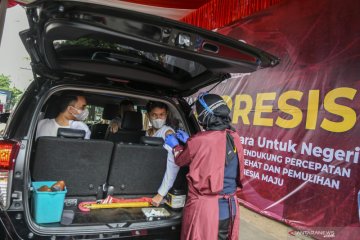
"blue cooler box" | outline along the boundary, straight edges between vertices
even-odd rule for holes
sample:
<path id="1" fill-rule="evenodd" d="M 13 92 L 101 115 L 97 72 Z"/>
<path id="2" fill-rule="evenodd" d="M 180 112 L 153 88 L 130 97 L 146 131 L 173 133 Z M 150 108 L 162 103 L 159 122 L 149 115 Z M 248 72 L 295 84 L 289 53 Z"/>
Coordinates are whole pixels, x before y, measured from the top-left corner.
<path id="1" fill-rule="evenodd" d="M 49 223 L 60 222 L 62 214 L 64 203 L 65 196 L 67 192 L 66 187 L 65 187 L 64 191 L 50 192 L 40 192 L 36 190 L 45 185 L 51 187 L 57 181 L 43 181 L 41 182 L 32 182 L 33 189 L 32 198 L 32 212 L 36 223 Z"/>

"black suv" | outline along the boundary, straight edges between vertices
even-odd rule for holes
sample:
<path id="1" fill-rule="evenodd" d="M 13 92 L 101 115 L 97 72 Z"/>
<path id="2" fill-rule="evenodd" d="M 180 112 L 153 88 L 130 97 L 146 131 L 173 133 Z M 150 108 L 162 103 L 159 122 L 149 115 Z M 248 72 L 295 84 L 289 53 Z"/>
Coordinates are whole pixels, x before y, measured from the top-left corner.
<path id="1" fill-rule="evenodd" d="M 0 239 L 112 239 L 116 238 L 177 239 L 181 225 L 181 213 L 166 206 L 170 216 L 160 219 L 147 219 L 140 209 L 103 209 L 82 212 L 77 209 L 80 202 L 101 200 L 108 195 L 125 198 L 143 196 L 154 196 L 161 181 L 166 165 L 162 146 L 144 142 L 129 143 L 107 140 L 104 134 L 107 124 L 93 123 L 91 140 L 52 137 L 35 138 L 37 124 L 41 119 L 54 117 L 55 100 L 67 92 L 80 91 L 86 96 L 89 105 L 103 107 L 103 119 L 111 119 L 115 113 L 110 110 L 123 99 L 134 100 L 139 113 L 150 99 L 166 103 L 169 107 L 175 128 L 181 127 L 192 134 L 200 131 L 190 107 L 184 97 L 190 96 L 203 87 L 223 81 L 232 73 L 245 73 L 276 65 L 279 61 L 276 57 L 239 41 L 227 38 L 219 34 L 160 17 L 121 9 L 120 1 L 55 1 L 39 0 L 23 6 L 27 13 L 30 29 L 20 32 L 20 36 L 31 57 L 31 64 L 35 78 L 8 119 L 4 135 L 0 142 L 0 192 L 1 196 L 0 227 Z M 64 203 L 64 209 L 73 210 L 74 214 L 72 222 L 66 225 L 59 223 L 36 223 L 33 217 L 32 181 L 65 180 L 68 190 Z M 185 170 L 181 169 L 175 184 L 178 189 L 186 190 Z M 144 129 L 129 129 L 136 132 Z"/>

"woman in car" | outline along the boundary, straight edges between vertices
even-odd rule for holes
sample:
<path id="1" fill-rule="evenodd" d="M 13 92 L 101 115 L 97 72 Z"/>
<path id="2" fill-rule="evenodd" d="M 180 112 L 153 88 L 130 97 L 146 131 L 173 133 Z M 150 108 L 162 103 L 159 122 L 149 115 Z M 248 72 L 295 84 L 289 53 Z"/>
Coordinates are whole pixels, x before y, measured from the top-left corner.
<path id="1" fill-rule="evenodd" d="M 190 138 L 184 131 L 178 131 L 176 135 L 168 135 L 166 139 L 166 144 L 174 148 L 175 162 L 178 166 L 189 165 L 189 172 L 187 176 L 188 184 L 188 194 L 186 204 L 183 211 L 183 216 L 181 236 L 181 240 L 200 239 L 214 240 L 217 239 L 226 239 L 233 240 L 238 239 L 239 219 L 239 210 L 236 196 L 236 192 L 241 185 L 241 181 L 243 166 L 243 149 L 239 137 L 230 124 L 230 111 L 225 102 L 220 96 L 213 94 L 200 95 L 196 103 L 196 111 L 198 115 L 198 121 L 205 131 L 200 132 Z M 187 145 L 180 147 L 178 139 Z"/>
<path id="2" fill-rule="evenodd" d="M 166 125 L 167 120 L 168 116 L 168 106 L 164 103 L 155 101 L 151 101 L 146 105 L 147 113 L 148 117 L 151 124 L 151 128 L 147 129 L 146 136 L 156 137 L 160 137 L 165 140 L 166 136 L 170 134 L 174 134 L 174 130 L 170 126 Z M 159 187 L 158 192 L 152 199 L 152 204 L 155 206 L 159 206 L 164 197 L 173 185 L 177 175 L 179 168 L 174 162 L 174 156 L 172 150 L 169 146 L 165 145 L 164 144 L 164 148 L 168 151 L 166 172 L 165 172 L 161 186 Z"/>

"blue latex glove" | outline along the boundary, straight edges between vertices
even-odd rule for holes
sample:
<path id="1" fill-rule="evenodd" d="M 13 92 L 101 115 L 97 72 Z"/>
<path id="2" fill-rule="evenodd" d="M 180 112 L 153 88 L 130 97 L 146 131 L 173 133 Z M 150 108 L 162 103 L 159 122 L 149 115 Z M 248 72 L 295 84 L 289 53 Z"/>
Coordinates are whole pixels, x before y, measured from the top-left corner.
<path id="1" fill-rule="evenodd" d="M 173 148 L 179 145 L 179 143 L 178 139 L 177 139 L 175 134 L 170 134 L 166 136 L 165 140 L 165 144 L 166 144 L 172 148 Z"/>
<path id="2" fill-rule="evenodd" d="M 186 143 L 189 137 L 189 136 L 186 132 L 182 130 L 178 130 L 176 133 L 176 136 L 181 142 Z"/>

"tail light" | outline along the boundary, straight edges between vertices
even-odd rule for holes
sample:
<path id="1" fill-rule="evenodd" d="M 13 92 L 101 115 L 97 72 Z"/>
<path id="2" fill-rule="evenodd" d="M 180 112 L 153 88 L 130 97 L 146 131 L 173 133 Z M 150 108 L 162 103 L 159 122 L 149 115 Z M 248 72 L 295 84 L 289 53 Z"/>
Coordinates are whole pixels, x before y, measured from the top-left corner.
<path id="1" fill-rule="evenodd" d="M 15 160 L 17 156 L 19 150 L 20 144 L 17 142 L 9 140 L 0 140 L 0 202 L 3 207 L 6 207 L 8 202 L 7 202 L 10 189 L 11 189 L 11 184 L 12 174 L 14 166 Z"/>

